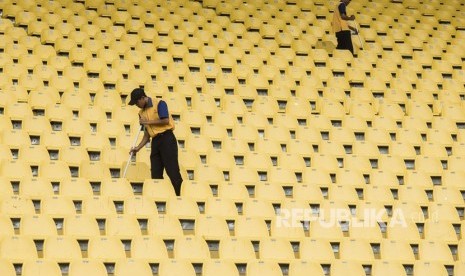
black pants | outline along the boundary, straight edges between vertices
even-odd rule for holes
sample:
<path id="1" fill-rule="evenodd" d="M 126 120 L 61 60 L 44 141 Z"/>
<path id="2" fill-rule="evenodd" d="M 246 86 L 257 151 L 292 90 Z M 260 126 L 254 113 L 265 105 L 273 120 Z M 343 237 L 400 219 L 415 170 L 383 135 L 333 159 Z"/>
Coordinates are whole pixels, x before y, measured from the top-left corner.
<path id="1" fill-rule="evenodd" d="M 345 50 L 349 50 L 353 55 L 354 53 L 354 52 L 351 35 L 351 31 L 349 30 L 346 30 L 338 32 L 335 33 L 337 40 L 337 45 L 336 49 Z"/>
<path id="2" fill-rule="evenodd" d="M 152 179 L 163 179 L 163 172 L 166 168 L 166 172 L 169 177 L 174 189 L 177 196 L 180 196 L 181 189 L 181 185 L 183 181 L 180 171 L 178 160 L 178 148 L 177 141 L 172 131 L 168 130 L 152 138 L 150 161 L 151 159 L 151 175 Z"/>

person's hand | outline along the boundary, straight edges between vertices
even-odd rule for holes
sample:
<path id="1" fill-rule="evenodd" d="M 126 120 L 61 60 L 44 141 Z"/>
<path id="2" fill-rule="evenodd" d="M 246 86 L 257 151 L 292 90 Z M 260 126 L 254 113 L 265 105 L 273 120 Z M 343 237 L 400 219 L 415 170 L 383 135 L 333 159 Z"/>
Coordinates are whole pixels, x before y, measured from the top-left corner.
<path id="1" fill-rule="evenodd" d="M 131 148 L 129 153 L 132 155 L 136 155 L 139 150 L 136 148 Z"/>
<path id="2" fill-rule="evenodd" d="M 139 121 L 140 125 L 144 125 L 148 124 L 148 120 L 141 118 L 139 118 Z"/>
<path id="3" fill-rule="evenodd" d="M 348 18 L 351 20 L 355 20 L 355 15 L 352 15 Z"/>

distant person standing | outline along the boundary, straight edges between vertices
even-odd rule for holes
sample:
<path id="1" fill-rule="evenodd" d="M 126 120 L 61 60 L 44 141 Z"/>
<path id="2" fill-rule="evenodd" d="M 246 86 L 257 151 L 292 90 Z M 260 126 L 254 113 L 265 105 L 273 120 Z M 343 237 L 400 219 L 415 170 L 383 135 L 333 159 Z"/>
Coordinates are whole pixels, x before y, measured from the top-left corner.
<path id="1" fill-rule="evenodd" d="M 178 150 L 177 141 L 173 132 L 174 128 L 174 122 L 168 111 L 168 107 L 165 101 L 149 97 L 145 94 L 144 90 L 140 88 L 136 88 L 131 93 L 129 105 L 135 105 L 140 108 L 139 117 L 139 123 L 144 126 L 145 130 L 144 135 L 138 146 L 131 148 L 131 152 L 135 154 L 151 140 L 151 153 L 150 157 L 151 165 L 151 177 L 154 179 L 163 179 L 163 173 L 165 169 L 171 181 L 177 196 L 181 196 L 181 185 L 183 181 L 178 162 Z"/>
<path id="2" fill-rule="evenodd" d="M 354 52 L 351 35 L 351 30 L 356 32 L 356 29 L 349 25 L 348 21 L 352 21 L 355 19 L 355 15 L 348 16 L 346 9 L 347 5 L 352 1 L 350 0 L 341 0 L 337 6 L 334 12 L 332 24 L 333 30 L 336 36 L 337 40 L 337 45 L 336 49 L 349 50 L 353 55 Z"/>

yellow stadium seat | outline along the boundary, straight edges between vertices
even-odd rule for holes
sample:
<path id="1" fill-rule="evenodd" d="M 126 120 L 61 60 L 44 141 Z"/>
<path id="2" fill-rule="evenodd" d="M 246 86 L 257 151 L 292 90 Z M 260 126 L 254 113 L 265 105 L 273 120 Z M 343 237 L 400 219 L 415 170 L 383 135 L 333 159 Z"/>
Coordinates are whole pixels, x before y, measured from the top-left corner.
<path id="1" fill-rule="evenodd" d="M 21 262 L 27 260 L 38 260 L 38 254 L 35 243 L 31 237 L 23 236 L 12 236 L 10 237 L 5 237 L 0 245 L 0 257 L 4 260 L 8 260 L 14 262 Z"/>
<path id="2" fill-rule="evenodd" d="M 105 179 L 101 184 L 100 191 L 100 195 L 112 198 L 122 198 L 129 199 L 134 195 L 132 186 L 130 184 L 128 180 L 123 178 L 118 178 L 120 179 Z M 91 187 L 91 185 L 87 186 Z"/>
<path id="3" fill-rule="evenodd" d="M 136 236 L 132 239 L 131 246 L 131 258 L 143 260 L 151 260 L 155 259 L 160 260 L 168 259 L 168 253 L 165 244 L 161 238 L 153 236 Z"/>
<path id="4" fill-rule="evenodd" d="M 130 237 L 139 236 L 141 235 L 141 229 L 138 221 L 135 216 L 124 214 L 126 215 L 109 216 L 106 220 L 105 234 L 110 236 L 119 238 L 126 239 Z"/>
<path id="5" fill-rule="evenodd" d="M 78 276 L 83 274 L 91 276 L 103 276 L 107 275 L 107 271 L 105 266 L 103 262 L 99 260 L 91 259 L 83 259 L 79 260 L 74 260 L 70 262 L 69 267 L 68 275 L 71 276 Z"/>
<path id="6" fill-rule="evenodd" d="M 317 153 L 312 156 L 311 161 L 311 167 L 315 169 L 319 169 L 325 171 L 332 171 L 340 167 L 337 160 L 336 156 L 328 154 L 321 153 Z"/>
<path id="7" fill-rule="evenodd" d="M 463 179 L 465 179 L 465 173 L 464 173 L 460 171 L 445 171 L 443 174 L 442 181 L 443 185 L 447 186 L 456 187 L 461 187 L 460 184 Z"/>
<path id="8" fill-rule="evenodd" d="M 382 261 L 393 262 L 414 262 L 415 258 L 414 253 L 410 245 L 407 241 L 395 240 L 390 239 L 386 239 L 381 242 L 380 249 L 380 254 Z"/>
<path id="9" fill-rule="evenodd" d="M 250 168 L 242 165 L 240 165 L 233 167 L 229 172 L 229 181 L 231 181 L 237 183 L 245 184 L 246 183 L 254 183 L 259 180 L 258 174 L 256 170 Z"/>
<path id="10" fill-rule="evenodd" d="M 8 43 L 5 47 L 5 52 L 14 58 L 19 59 L 20 56 L 27 54 L 27 49 L 25 45 L 21 44 L 12 43 Z M 8 34 L 8 36 L 12 39 L 20 40 L 20 39 L 26 35 L 24 29 L 18 27 L 14 27 Z M 11 65 L 15 68 L 25 68 L 25 64 L 23 67 L 15 63 Z M 10 72 L 11 74 L 15 74 L 19 72 Z"/>
<path id="11" fill-rule="evenodd" d="M 237 262 L 241 261 L 241 262 L 253 259 L 255 259 L 255 255 L 254 248 L 251 241 L 243 238 L 231 237 L 232 238 L 227 237 L 223 237 L 220 241 L 219 251 L 219 255 L 221 259 Z"/>
<path id="12" fill-rule="evenodd" d="M 413 271 L 414 275 L 432 275 L 430 274 L 439 275 L 448 275 L 448 271 L 446 269 L 445 265 L 443 265 L 438 262 L 433 262 L 429 261 L 419 260 L 414 263 Z"/>
<path id="13" fill-rule="evenodd" d="M 30 107 L 26 101 L 27 101 L 27 96 L 23 95 L 25 96 L 19 95 L 25 92 L 26 93 L 27 93 L 25 89 L 21 89 L 21 87 L 17 87 L 13 86 L 12 85 L 10 93 L 17 93 L 18 95 L 17 100 L 18 98 L 18 102 L 12 103 L 8 105 L 7 114 L 13 119 L 19 119 L 20 121 L 29 118 L 33 117 L 33 113 Z M 15 126 L 13 123 L 13 128 L 15 128 Z"/>
<path id="14" fill-rule="evenodd" d="M 114 275 L 116 276 L 117 275 L 121 276 L 134 274 L 141 275 L 147 275 L 152 274 L 152 270 L 150 265 L 148 262 L 141 260 L 131 259 L 127 259 L 125 260 L 118 260 L 115 264 L 114 271 Z"/>
<path id="15" fill-rule="evenodd" d="M 406 173 L 406 166 L 404 161 L 401 157 L 392 155 L 380 155 L 378 159 L 378 167 L 380 170 L 394 173 L 398 175 L 401 175 Z"/>
<path id="16" fill-rule="evenodd" d="M 432 218 L 433 219 L 439 219 L 443 221 L 455 222 L 460 221 L 463 216 L 461 213 L 460 209 L 461 208 L 456 206 L 451 203 L 435 203 L 437 202 L 430 204 L 428 210 L 428 216 Z"/>
<path id="17" fill-rule="evenodd" d="M 234 233 L 235 237 L 249 239 L 257 239 L 269 236 L 269 233 L 267 225 L 264 220 L 260 218 L 243 216 L 238 216 L 235 220 L 234 229 Z"/>
<path id="18" fill-rule="evenodd" d="M 442 174 L 443 170 L 447 168 L 445 163 L 444 165 L 443 160 L 442 160 L 438 158 L 427 156 L 417 156 L 415 160 L 415 169 L 419 171 L 420 172 L 428 173 L 432 175 L 438 175 Z"/>
<path id="19" fill-rule="evenodd" d="M 342 260 L 348 260 L 363 262 L 373 262 L 374 258 L 373 250 L 369 243 L 358 239 L 350 239 L 346 240 L 342 240 L 340 244 L 340 256 Z"/>
<path id="20" fill-rule="evenodd" d="M 294 275 L 298 276 L 305 275 L 317 275 L 319 276 L 324 275 L 324 271 L 320 264 L 316 262 L 312 261 L 300 260 L 296 260 L 292 262 L 291 261 L 289 268 L 289 275 Z"/>
<path id="21" fill-rule="evenodd" d="M 20 234 L 31 237 L 37 237 L 41 238 L 53 236 L 57 236 L 57 226 L 51 216 L 43 215 L 29 215 L 21 217 L 20 228 Z"/>
<path id="22" fill-rule="evenodd" d="M 290 242 L 288 240 L 281 238 L 275 238 L 271 238 L 261 239 L 259 243 L 259 256 L 261 260 L 266 260 L 279 261 L 288 262 L 294 259 L 294 252 Z"/>
<path id="23" fill-rule="evenodd" d="M 74 237 L 68 236 L 56 236 L 52 237 L 46 237 L 44 244 L 44 259 L 51 260 L 59 262 L 62 261 L 67 261 L 78 260 L 82 258 L 81 249 L 78 242 Z"/>
<path id="24" fill-rule="evenodd" d="M 424 227 L 424 234 L 425 238 L 431 241 L 444 242 L 457 242 L 457 234 L 452 223 L 445 221 L 439 221 L 434 218 L 425 222 Z"/>
<path id="25" fill-rule="evenodd" d="M 396 219 L 394 222 L 394 226 L 398 227 L 397 223 L 406 228 L 406 237 L 410 236 L 414 237 L 418 233 L 418 229 L 415 229 L 415 231 L 409 229 L 413 229 L 414 227 L 409 228 L 411 223 L 421 222 L 425 220 L 426 214 L 422 211 L 425 210 L 421 208 L 425 206 L 414 202 L 402 201 L 397 201 L 392 208 L 393 212 L 392 216 Z M 399 234 L 397 233 L 391 232 L 391 234 Z M 388 236 L 389 234 L 389 227 L 388 229 Z M 409 231 L 414 231 L 412 232 L 409 233 Z M 407 225 L 402 225 L 407 223 Z M 396 229 L 391 229 L 394 231 Z M 394 238 L 399 238 L 397 236 Z M 408 232 L 410 235 L 407 235 Z M 393 238 L 395 237 L 391 237 L 389 238 Z"/>
<path id="26" fill-rule="evenodd" d="M 27 161 L 17 160 L 12 160 L 7 162 L 3 162 L 2 167 L 1 165 L 2 176 L 7 178 L 10 179 L 17 179 L 25 177 L 25 178 L 29 178 L 33 177 L 32 168 L 25 162 Z"/>
<path id="27" fill-rule="evenodd" d="M 22 265 L 21 275 L 26 275 L 30 276 L 35 275 L 44 275 L 57 276 L 62 275 L 62 273 L 60 267 L 57 262 L 46 260 L 38 260 L 32 261 L 33 260 L 25 262 Z"/>
<path id="28" fill-rule="evenodd" d="M 16 275 L 15 267 L 11 261 L 3 260 L 1 261 L 0 262 L 0 271 L 1 275 L 9 276 L 13 276 Z"/>
<path id="29" fill-rule="evenodd" d="M 168 179 L 146 179 L 143 185 L 143 189 L 142 193 L 145 197 L 159 199 L 165 199 L 174 198 L 175 196 L 174 190 L 171 184 Z"/>
<path id="30" fill-rule="evenodd" d="M 63 215 L 71 215 L 76 214 L 76 208 L 74 203 L 72 199 L 58 196 L 54 196 L 50 197 L 47 197 L 42 199 L 40 203 L 40 213 L 42 214 L 54 216 Z"/>
<path id="31" fill-rule="evenodd" d="M 241 156 L 244 158 L 243 161 L 243 165 L 244 165 L 251 168 L 255 170 L 260 170 L 264 171 L 270 169 L 273 164 L 269 154 L 268 154 L 261 152 L 249 152 L 245 156 Z"/>
<path id="32" fill-rule="evenodd" d="M 153 213 L 157 212 L 156 206 L 150 198 L 145 197 L 141 196 L 127 197 L 117 196 L 120 198 L 124 198 L 124 214 L 133 215 L 144 215 L 144 216 L 153 214 Z"/>
<path id="33" fill-rule="evenodd" d="M 173 216 L 178 217 L 187 218 L 191 218 L 195 217 L 200 213 L 199 208 L 197 204 L 193 199 L 189 198 L 173 197 L 166 202 L 166 213 Z"/>
<path id="34" fill-rule="evenodd" d="M 285 199 L 285 193 L 283 188 L 282 185 L 289 185 L 290 183 L 285 184 L 279 183 L 279 182 L 272 179 L 269 179 L 270 182 L 261 182 L 257 183 L 254 187 L 254 197 L 258 199 L 270 201 L 280 201 L 284 199 Z M 270 174 L 270 177 L 274 178 L 276 177 L 272 177 Z"/>
<path id="35" fill-rule="evenodd" d="M 437 241 L 428 240 L 424 240 L 419 243 L 419 250 L 418 257 L 419 255 L 419 260 L 423 261 L 438 262 L 453 262 L 452 254 L 447 244 Z"/>
<path id="36" fill-rule="evenodd" d="M 298 225 L 293 225 L 292 222 L 289 226 L 282 223 L 276 222 L 278 221 L 272 221 L 271 224 L 270 233 L 273 238 L 275 238 L 296 241 L 301 239 L 305 237 L 305 235 L 304 228 Z M 301 210 L 303 210 L 302 207 Z"/>
<path id="37" fill-rule="evenodd" d="M 35 214 L 35 210 L 34 205 L 30 199 L 28 199 L 21 197 L 12 195 L 8 196 L 4 195 L 6 196 L 2 197 L 2 201 L 0 206 L 0 210 L 1 210 L 3 214 L 10 215 L 31 215 Z"/>
<path id="38" fill-rule="evenodd" d="M 81 209 L 78 209 L 79 212 L 85 215 L 99 216 L 103 216 L 116 215 L 117 213 L 115 205 L 110 198 L 105 197 L 101 196 L 95 196 L 91 197 L 84 198 L 81 202 Z"/>
<path id="39" fill-rule="evenodd" d="M 183 236 L 183 230 L 179 221 L 176 217 L 169 215 L 158 215 L 150 218 L 148 227 L 150 235 L 156 235 L 162 237 L 167 237 L 171 238 Z"/>
<path id="40" fill-rule="evenodd" d="M 421 187 L 413 186 L 400 186 L 398 190 L 398 197 L 401 201 L 412 202 L 419 204 L 428 204 L 429 201 L 427 193 L 425 188 Z"/>
<path id="41" fill-rule="evenodd" d="M 297 200 L 314 200 L 319 201 L 323 199 L 323 195 L 320 188 L 319 183 L 306 183 L 305 182 L 301 185 L 294 185 L 293 192 L 293 198 Z M 309 179 L 316 180 L 311 176 L 309 176 Z M 330 178 L 329 181 L 325 184 L 330 183 Z M 329 179 L 329 174 L 327 176 Z M 322 183 L 320 184 L 324 184 L 326 183 Z M 323 177 L 325 177 L 324 174 Z M 321 181 L 324 182 L 326 181 Z"/>
<path id="42" fill-rule="evenodd" d="M 84 239 L 100 235 L 99 225 L 98 224 L 94 217 L 85 215 L 68 215 L 65 217 L 63 231 L 66 236 L 70 237 L 74 237 L 77 239 Z"/>
<path id="43" fill-rule="evenodd" d="M 321 262 L 332 262 L 335 258 L 334 253 L 332 248 L 330 242 L 324 239 L 316 239 L 306 238 L 300 242 L 300 259 L 304 261 Z"/>
<path id="44" fill-rule="evenodd" d="M 361 275 L 365 273 L 364 267 L 359 263 L 346 260 L 342 259 L 343 260 L 337 260 L 333 262 L 332 262 L 330 270 L 331 271 L 331 275 L 345 275 L 343 274 L 349 273 L 355 275 Z"/>
<path id="45" fill-rule="evenodd" d="M 456 261 L 454 264 L 454 273 L 459 275 L 465 271 L 465 266 L 463 261 Z"/>
<path id="46" fill-rule="evenodd" d="M 460 190 L 454 187 L 450 186 L 435 186 L 433 192 L 433 198 L 434 202 L 439 203 L 447 203 L 456 204 L 458 205 L 463 203 L 463 198 Z"/>
<path id="47" fill-rule="evenodd" d="M 172 259 L 160 262 L 159 267 L 158 273 L 161 275 L 170 274 L 180 275 L 191 276 L 195 276 L 196 274 L 193 266 L 191 262 L 187 260 L 177 259 Z"/>
<path id="48" fill-rule="evenodd" d="M 198 216 L 195 221 L 195 235 L 202 237 L 207 240 L 212 239 L 216 239 L 225 237 L 229 237 L 229 229 L 226 220 L 220 217 L 214 216 L 207 215 L 203 216 Z"/>
<path id="49" fill-rule="evenodd" d="M 79 175 L 80 177 L 89 178 L 87 179 L 94 181 L 92 180 L 102 181 L 105 179 L 109 179 L 112 177 L 110 173 L 110 168 L 106 164 L 96 161 L 92 161 L 88 163 L 84 162 L 83 162 L 79 168 Z"/>
<path id="50" fill-rule="evenodd" d="M 405 176 L 406 176 L 404 180 L 405 184 L 411 186 L 427 187 L 429 188 L 433 186 L 433 183 L 431 177 L 429 173 L 420 171 L 412 170 L 408 170 Z"/>
<path id="51" fill-rule="evenodd" d="M 69 166 L 65 161 L 59 160 L 48 160 L 50 161 L 45 161 L 40 164 L 39 165 L 39 176 L 42 177 L 46 178 L 50 180 L 58 181 L 62 181 L 66 179 L 70 179 L 72 177 L 76 177 L 75 172 L 71 173 L 72 166 Z"/>
<path id="52" fill-rule="evenodd" d="M 226 171 L 234 165 L 236 164 L 235 161 L 235 156 L 233 156 L 230 152 L 222 150 L 223 149 L 215 149 L 207 154 L 206 159 L 206 164 L 210 166 L 215 166 L 222 171 Z"/>
<path id="53" fill-rule="evenodd" d="M 201 260 L 208 259 L 210 258 L 210 252 L 206 241 L 202 237 L 196 236 L 186 236 L 184 237 L 177 237 L 175 241 L 174 248 L 174 257 L 179 260 L 188 260 L 194 262 Z"/>
<path id="54" fill-rule="evenodd" d="M 118 143 L 120 141 L 111 141 L 117 137 L 122 137 L 118 134 L 113 135 L 109 135 L 108 137 L 110 139 L 110 145 L 113 147 L 103 152 L 103 156 L 102 160 L 105 164 L 111 168 L 121 168 L 123 163 L 127 162 L 128 158 L 128 149 L 125 147 L 128 145 L 124 145 L 124 147 Z M 143 169 L 144 165 L 149 166 L 146 164 L 141 164 L 138 162 L 136 162 L 132 168 L 127 172 L 132 172 L 132 170 L 136 170 L 142 174 L 138 177 L 130 173 L 126 175 L 131 179 L 136 178 L 143 180 L 148 176 Z M 114 177 L 116 175 L 111 175 Z"/>
<path id="55" fill-rule="evenodd" d="M 100 237 L 93 237 L 89 239 L 88 246 L 88 257 L 91 259 L 106 261 L 110 260 L 123 259 L 126 257 L 122 241 L 116 237 L 110 236 Z"/>
<path id="56" fill-rule="evenodd" d="M 330 186 L 329 193 L 329 199 L 333 201 L 338 201 L 345 202 L 354 203 L 358 202 L 358 196 L 356 190 L 357 185 L 349 180 L 348 179 L 349 184 L 336 185 Z M 343 176 L 340 178 L 344 178 L 349 176 Z"/>
<path id="57" fill-rule="evenodd" d="M 271 203 L 262 200 L 254 199 L 248 199 L 244 201 L 243 210 L 243 214 L 250 217 L 256 217 L 266 219 L 270 219 L 274 217 L 275 217 L 275 211 Z"/>
<path id="58" fill-rule="evenodd" d="M 79 166 L 81 162 L 89 162 L 90 160 L 88 152 L 82 147 L 70 146 L 60 148 L 58 153 L 59 159 L 59 160 L 63 161 L 70 166 Z M 77 175 L 72 175 L 75 176 Z"/>
<path id="59" fill-rule="evenodd" d="M 0 217 L 0 226 L 1 224 L 0 233 L 0 237 L 2 237 L 13 236 L 15 233 L 15 227 L 14 227 L 10 217 L 7 215 L 3 215 L 1 216 Z"/>
<path id="60" fill-rule="evenodd" d="M 268 261 L 259 260 L 255 261 L 249 261 L 247 264 L 246 271 L 246 275 L 252 275 L 256 276 L 261 275 L 266 275 L 275 276 L 282 275 L 282 272 L 280 267 L 277 262 L 272 261 Z"/>
<path id="61" fill-rule="evenodd" d="M 401 262 L 395 262 L 380 260 L 373 262 L 372 271 L 374 275 L 386 276 L 384 275 L 407 275 L 406 273 L 406 269 L 402 264 Z"/>
<path id="62" fill-rule="evenodd" d="M 53 196 L 54 194 L 54 189 L 52 184 L 44 178 L 39 178 L 33 177 L 35 178 L 25 178 L 20 182 L 19 189 L 19 194 L 24 197 L 27 198 L 31 198 L 40 197 L 38 198 Z"/>
<path id="63" fill-rule="evenodd" d="M 332 133 L 331 131 L 331 136 L 337 137 L 339 133 L 343 137 L 338 137 L 342 140 L 337 140 L 338 138 L 334 139 L 333 141 L 329 140 L 322 141 L 318 149 L 318 152 L 320 152 L 324 154 L 337 156 L 338 158 L 342 158 L 346 152 L 343 143 L 353 143 L 350 141 L 346 141 L 346 139 L 351 139 L 350 137 L 351 135 L 345 131 L 333 131 Z"/>
<path id="64" fill-rule="evenodd" d="M 48 133 L 44 133 L 41 137 L 41 144 L 48 150 L 56 150 L 58 151 L 61 147 L 62 148 L 66 147 L 70 145 L 70 141 L 68 136 L 67 136 L 65 132 L 61 131 L 53 131 Z M 59 124 L 54 128 L 61 129 L 61 125 L 60 127 L 61 122 L 57 121 L 54 122 L 59 122 Z M 59 158 L 59 156 L 57 157 L 52 155 L 49 159 L 54 160 L 57 158 Z"/>
<path id="65" fill-rule="evenodd" d="M 233 262 L 231 262 L 223 260 L 208 260 L 203 263 L 202 270 L 202 274 L 208 276 L 218 275 L 219 274 L 229 276 L 234 276 L 239 275 L 238 270 Z"/>
<path id="66" fill-rule="evenodd" d="M 207 183 L 216 183 L 220 182 L 224 180 L 224 175 L 220 169 L 215 165 L 208 165 L 198 164 L 195 168 L 193 174 L 193 179 L 191 180 L 200 181 L 204 181 Z"/>
<path id="67" fill-rule="evenodd" d="M 249 195 L 246 187 L 242 183 L 232 182 L 225 182 L 218 186 L 218 196 L 225 199 L 240 200 L 242 200 L 249 197 Z"/>

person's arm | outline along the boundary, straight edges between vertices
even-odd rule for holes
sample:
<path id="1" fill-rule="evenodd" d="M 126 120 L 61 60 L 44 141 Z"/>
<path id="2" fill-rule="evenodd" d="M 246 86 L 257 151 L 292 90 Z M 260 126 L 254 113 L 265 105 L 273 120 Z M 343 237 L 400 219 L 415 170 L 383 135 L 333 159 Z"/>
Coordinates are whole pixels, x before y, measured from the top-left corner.
<path id="1" fill-rule="evenodd" d="M 145 126 L 146 125 L 152 125 L 161 126 L 169 124 L 169 119 L 167 118 L 151 120 L 142 119 L 141 117 L 140 121 L 140 125 L 141 124 Z"/>
<path id="2" fill-rule="evenodd" d="M 139 150 L 143 148 L 150 140 L 150 137 L 147 131 L 144 131 L 144 135 L 141 141 L 137 147 L 131 148 L 130 153 L 136 154 Z"/>
<path id="3" fill-rule="evenodd" d="M 341 3 L 338 7 L 340 15 L 341 15 L 341 19 L 348 21 L 350 21 L 355 20 L 355 16 L 354 15 L 348 16 L 346 10 L 346 5 L 342 4 Z"/>

